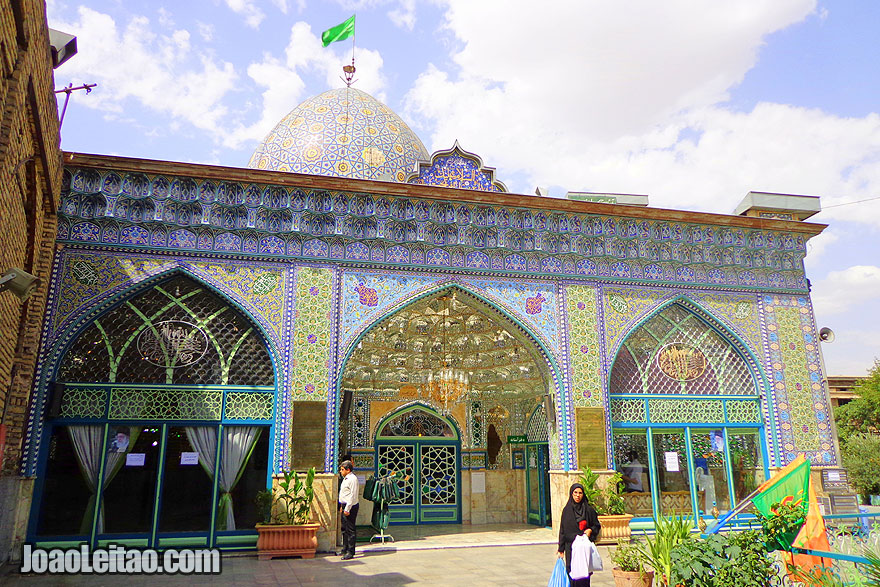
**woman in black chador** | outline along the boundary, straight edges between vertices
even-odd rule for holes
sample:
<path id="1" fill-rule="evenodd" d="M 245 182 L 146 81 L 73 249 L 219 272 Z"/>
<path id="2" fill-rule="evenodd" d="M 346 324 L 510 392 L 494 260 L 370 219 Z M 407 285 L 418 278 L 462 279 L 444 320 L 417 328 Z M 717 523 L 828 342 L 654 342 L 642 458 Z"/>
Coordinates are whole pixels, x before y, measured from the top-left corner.
<path id="1" fill-rule="evenodd" d="M 558 547 L 558 558 L 565 557 L 567 571 L 570 575 L 571 569 L 572 543 L 578 535 L 585 535 L 594 543 L 598 538 L 601 527 L 596 511 L 585 499 L 583 484 L 575 483 L 570 488 L 568 501 L 563 510 L 561 516 Z M 571 580 L 572 587 L 590 587 L 590 578 Z"/>

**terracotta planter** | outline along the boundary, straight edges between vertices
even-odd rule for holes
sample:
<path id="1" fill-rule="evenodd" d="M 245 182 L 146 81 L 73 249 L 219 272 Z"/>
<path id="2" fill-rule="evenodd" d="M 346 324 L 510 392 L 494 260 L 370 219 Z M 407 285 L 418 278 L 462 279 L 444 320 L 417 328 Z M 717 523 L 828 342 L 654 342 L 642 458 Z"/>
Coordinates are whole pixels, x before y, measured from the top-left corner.
<path id="1" fill-rule="evenodd" d="M 633 516 L 629 514 L 621 515 L 598 515 L 601 526 L 598 543 L 601 544 L 616 544 L 619 539 L 630 540 L 631 534 L 629 523 Z"/>
<path id="2" fill-rule="evenodd" d="M 317 547 L 317 531 L 321 526 L 317 523 L 311 523 L 300 525 L 271 525 L 257 524 L 258 538 L 257 547 L 260 560 L 268 560 L 274 557 L 293 556 L 300 556 L 304 558 L 314 558 Z"/>
<path id="3" fill-rule="evenodd" d="M 615 587 L 651 587 L 654 575 L 654 571 L 646 571 L 642 573 L 638 572 L 632 572 L 624 571 L 618 568 L 613 568 L 612 572 L 615 582 Z"/>

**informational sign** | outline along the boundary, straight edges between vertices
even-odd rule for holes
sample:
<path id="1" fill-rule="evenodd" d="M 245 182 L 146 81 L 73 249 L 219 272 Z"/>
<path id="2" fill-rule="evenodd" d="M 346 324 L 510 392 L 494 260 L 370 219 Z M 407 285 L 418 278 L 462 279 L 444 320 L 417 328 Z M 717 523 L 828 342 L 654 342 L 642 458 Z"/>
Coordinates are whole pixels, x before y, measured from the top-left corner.
<path id="1" fill-rule="evenodd" d="M 293 401 L 291 461 L 292 469 L 299 471 L 307 470 L 313 466 L 318 470 L 323 470 L 325 447 L 325 436 L 326 402 L 304 401 Z"/>
<path id="2" fill-rule="evenodd" d="M 180 465 L 199 465 L 199 452 L 182 452 L 180 456 Z"/>
<path id="3" fill-rule="evenodd" d="M 822 469 L 821 472 L 823 489 L 828 492 L 839 493 L 849 493 L 851 490 L 849 486 L 847 473 L 845 469 Z"/>
<path id="4" fill-rule="evenodd" d="M 145 465 L 145 453 L 128 453 L 126 456 L 126 466 L 133 467 L 139 467 Z"/>
<path id="5" fill-rule="evenodd" d="M 666 472 L 680 472 L 679 458 L 678 453 L 674 451 L 668 451 L 664 452 L 665 466 Z"/>
<path id="6" fill-rule="evenodd" d="M 508 435 L 507 443 L 512 444 L 522 444 L 527 442 L 527 435 Z"/>
<path id="7" fill-rule="evenodd" d="M 600 469 L 607 469 L 605 429 L 605 416 L 603 408 L 589 408 L 579 407 L 575 409 L 578 462 L 581 468 Z"/>
<path id="8" fill-rule="evenodd" d="M 485 472 L 471 472 L 471 493 L 485 493 L 486 489 L 486 476 Z"/>

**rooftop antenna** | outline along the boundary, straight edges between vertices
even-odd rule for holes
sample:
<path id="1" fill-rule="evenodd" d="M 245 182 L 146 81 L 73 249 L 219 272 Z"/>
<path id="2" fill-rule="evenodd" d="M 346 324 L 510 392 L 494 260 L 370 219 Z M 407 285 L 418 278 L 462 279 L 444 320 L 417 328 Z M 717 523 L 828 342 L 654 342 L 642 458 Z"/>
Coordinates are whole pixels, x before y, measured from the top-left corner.
<path id="1" fill-rule="evenodd" d="M 85 90 L 87 95 L 93 88 L 97 86 L 97 84 L 84 84 L 73 88 L 73 83 L 70 83 L 69 85 L 59 90 L 54 90 L 54 94 L 65 93 L 66 95 L 59 122 L 59 130 L 63 123 L 64 117 L 72 92 L 80 90 Z"/>

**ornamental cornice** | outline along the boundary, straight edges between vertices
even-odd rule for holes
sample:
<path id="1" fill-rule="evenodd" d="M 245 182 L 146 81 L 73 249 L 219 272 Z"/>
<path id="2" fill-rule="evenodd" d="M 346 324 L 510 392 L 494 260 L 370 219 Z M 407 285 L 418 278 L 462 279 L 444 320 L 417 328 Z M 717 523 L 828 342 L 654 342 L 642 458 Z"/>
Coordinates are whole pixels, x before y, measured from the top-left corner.
<path id="1" fill-rule="evenodd" d="M 452 202 L 467 202 L 515 208 L 553 210 L 564 212 L 621 216 L 636 219 L 663 220 L 674 222 L 697 223 L 799 233 L 811 236 L 821 233 L 827 225 L 822 224 L 657 208 L 638 207 L 503 193 L 489 193 L 480 191 L 401 183 L 308 175 L 252 169 L 102 155 L 65 152 L 63 156 L 64 164 L 68 167 L 90 168 L 100 173 L 113 171 L 119 174 L 125 172 L 150 176 L 161 175 L 192 179 L 198 181 L 250 183 L 289 189 L 296 188 L 357 193 L 368 193 L 378 196 L 401 196 L 413 199 L 442 200 Z"/>
<path id="2" fill-rule="evenodd" d="M 576 277 L 581 276 L 805 291 L 803 264 L 806 239 L 822 230 L 823 225 L 682 212 L 675 214 L 695 221 L 673 221 L 666 210 L 647 209 L 658 213 L 656 218 L 642 217 L 646 209 L 543 199 L 541 208 L 517 207 L 460 198 L 454 201 L 438 199 L 447 189 L 417 186 L 434 198 L 415 198 L 361 191 L 385 183 L 354 181 L 358 191 L 341 191 L 291 184 L 290 178 L 315 179 L 314 177 L 270 172 L 275 184 L 224 180 L 219 176 L 205 178 L 67 164 L 59 216 L 59 241 L 203 252 L 230 253 L 444 268 L 527 272 Z"/>

